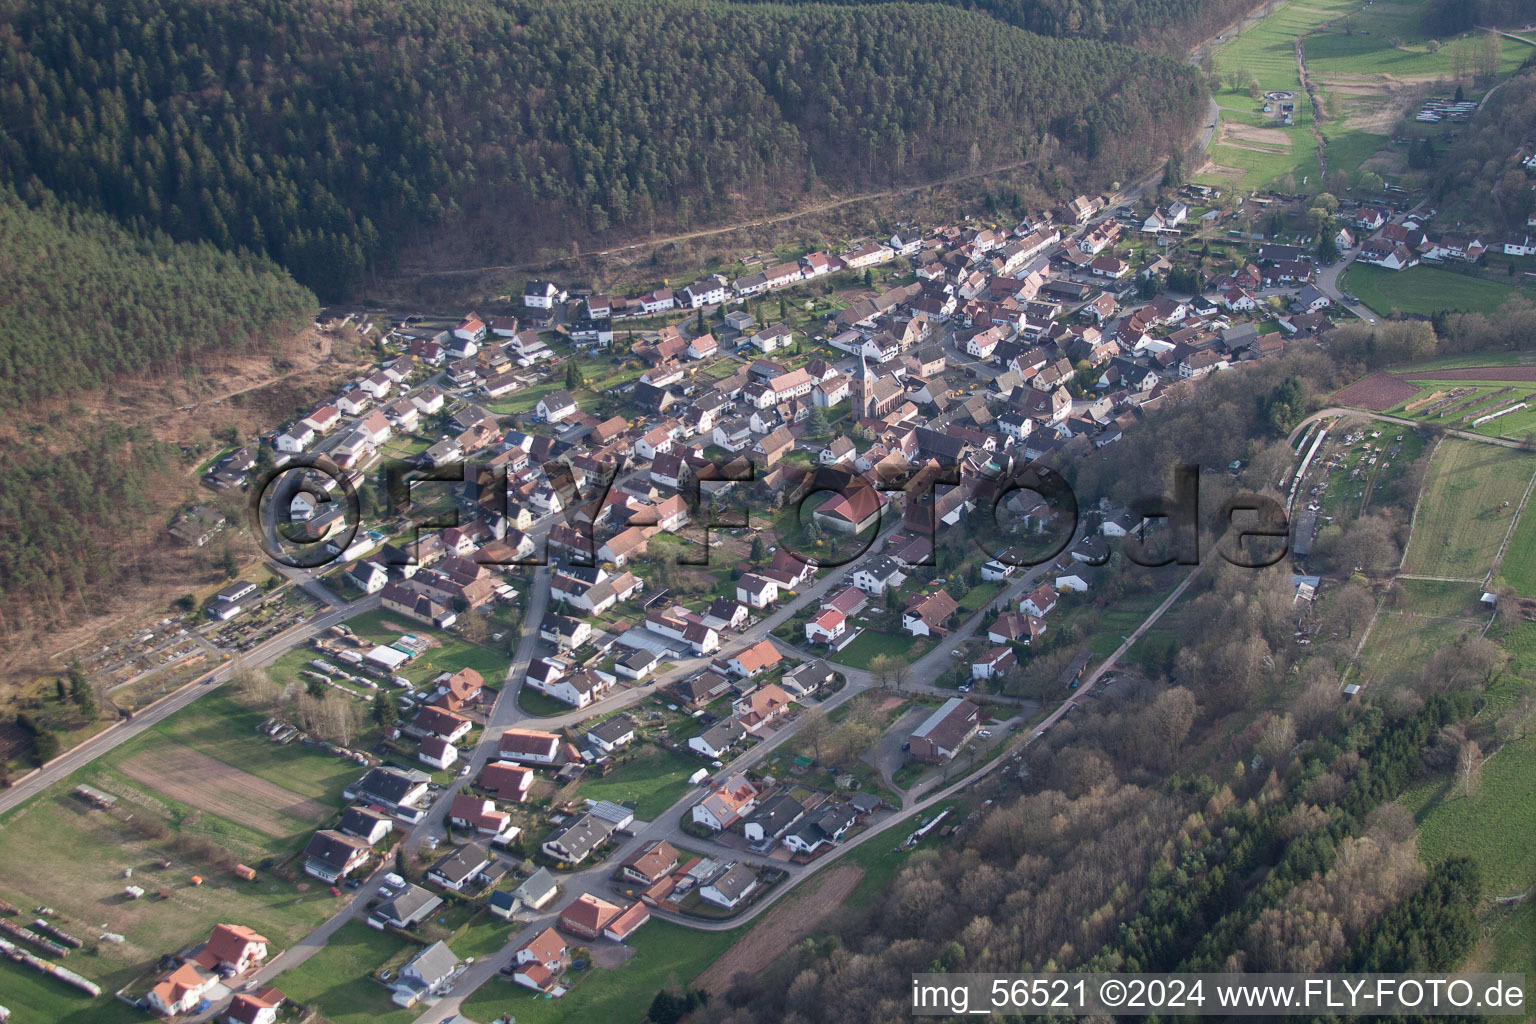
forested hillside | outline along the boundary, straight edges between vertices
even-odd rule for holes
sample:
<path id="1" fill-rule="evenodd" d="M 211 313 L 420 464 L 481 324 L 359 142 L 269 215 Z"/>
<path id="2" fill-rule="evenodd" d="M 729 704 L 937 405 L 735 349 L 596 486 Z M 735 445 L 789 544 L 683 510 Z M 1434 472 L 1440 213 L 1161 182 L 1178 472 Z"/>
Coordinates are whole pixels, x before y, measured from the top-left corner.
<path id="1" fill-rule="evenodd" d="M 1445 150 L 1433 184 L 1436 199 L 1447 213 L 1494 231 L 1525 231 L 1527 217 L 1536 210 L 1536 193 L 1531 192 L 1531 180 L 1519 161 L 1529 154 L 1527 143 L 1536 129 L 1536 72 L 1528 68 L 1501 85 L 1470 124 L 1456 145 Z M 1484 240 L 1492 245 L 1504 241 L 1501 234 Z"/>
<path id="2" fill-rule="evenodd" d="M 0 637 L 8 640 L 31 633 L 39 627 L 67 624 L 81 610 L 100 611 L 113 596 L 113 588 L 144 565 L 148 537 L 162 530 L 161 490 L 176 471 L 173 449 L 155 442 L 141 428 L 80 424 L 75 441 L 82 447 L 60 453 L 21 444 L 0 443 L 0 566 Z"/>
<path id="3" fill-rule="evenodd" d="M 1477 27 L 1498 26 L 1506 28 L 1524 27 L 1536 20 L 1536 0 L 1430 0 L 1422 14 L 1422 25 L 1425 32 L 1431 35 L 1454 35 Z"/>
<path id="4" fill-rule="evenodd" d="M 5 301 L 0 321 L 0 408 L 12 409 L 92 388 L 109 387 L 122 375 L 141 376 L 193 364 L 207 350 L 237 351 L 296 330 L 315 316 L 315 297 L 267 261 L 225 253 L 208 244 L 178 244 L 161 234 L 150 237 L 132 234 L 104 215 L 67 209 L 54 201 L 41 208 L 28 207 L 8 188 L 0 187 L 0 280 L 4 281 Z"/>
<path id="5" fill-rule="evenodd" d="M 14 427 L 0 445 L 0 635 L 7 638 L 39 625 L 60 624 L 81 608 L 96 609 L 146 554 L 146 536 L 163 530 L 165 496 L 180 497 L 166 482 L 181 475 L 171 447 L 158 443 L 139 425 L 100 424 L 71 400 L 92 389 L 109 393 L 120 380 L 176 372 L 186 365 L 204 365 L 210 351 L 237 352 L 291 332 L 314 318 L 314 296 L 264 260 L 222 252 L 207 243 L 190 244 L 132 234 L 102 214 L 67 210 L 56 203 L 33 209 L 0 187 L 0 387 L 0 403 Z M 58 400 L 42 411 L 37 403 Z"/>
<path id="6" fill-rule="evenodd" d="M 1198 74 L 1180 62 L 1104 42 L 1049 39 L 949 6 L 901 4 L 787 7 L 684 0 L 511 0 L 368 0 L 342 5 L 293 0 L 48 0 L 0 0 L 8 45 L 0 46 L 0 169 L 26 196 L 40 189 L 170 235 L 268 254 L 323 296 L 340 296 L 424 235 L 508 253 L 529 253 L 561 237 L 722 217 L 737 202 L 759 207 L 790 200 L 819 179 L 838 186 L 915 182 L 1036 158 L 1103 182 L 1145 167 L 1190 130 L 1203 102 Z"/>
<path id="7" fill-rule="evenodd" d="M 1254 6 L 1246 0 L 926 0 L 935 3 L 983 12 L 1008 24 L 1042 34 L 1059 37 L 1102 39 L 1145 48 L 1173 50 L 1218 31 Z M 866 3 L 870 0 L 765 0 L 763 2 Z"/>

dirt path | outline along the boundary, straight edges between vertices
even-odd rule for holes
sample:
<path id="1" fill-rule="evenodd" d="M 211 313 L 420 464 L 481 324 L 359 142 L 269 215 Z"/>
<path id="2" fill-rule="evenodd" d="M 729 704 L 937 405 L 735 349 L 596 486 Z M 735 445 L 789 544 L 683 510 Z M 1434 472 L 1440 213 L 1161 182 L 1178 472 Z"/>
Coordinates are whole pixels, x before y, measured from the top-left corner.
<path id="1" fill-rule="evenodd" d="M 1002 174 L 1030 165 L 1030 161 L 1025 160 L 981 171 L 976 171 L 932 181 L 922 182 L 835 199 L 775 215 L 734 222 L 716 227 L 654 237 L 628 244 L 619 244 L 603 249 L 580 251 L 579 257 L 604 256 L 640 249 L 656 248 L 665 245 L 781 223 L 855 204 Z M 417 270 L 401 276 L 416 279 L 477 273 L 492 273 L 536 269 L 544 264 L 524 263 Z"/>
<path id="2" fill-rule="evenodd" d="M 744 936 L 734 944 L 694 981 L 695 986 L 713 993 L 724 991 L 738 973 L 760 974 L 795 943 L 813 931 L 827 915 L 849 896 L 863 874 L 862 869 L 849 865 L 829 870 L 812 886 L 799 893 L 797 898 L 782 904 L 770 912 Z"/>

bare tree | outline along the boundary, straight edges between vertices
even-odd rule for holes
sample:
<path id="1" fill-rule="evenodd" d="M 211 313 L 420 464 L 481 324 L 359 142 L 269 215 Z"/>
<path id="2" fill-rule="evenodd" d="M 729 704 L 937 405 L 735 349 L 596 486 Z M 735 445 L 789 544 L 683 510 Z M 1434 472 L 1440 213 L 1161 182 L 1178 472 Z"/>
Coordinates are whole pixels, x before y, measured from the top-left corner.
<path id="1" fill-rule="evenodd" d="M 1279 714 L 1271 717 L 1266 724 L 1260 736 L 1255 749 L 1264 759 L 1267 764 L 1275 765 L 1287 756 L 1296 743 L 1296 729 L 1290 714 Z"/>
<path id="2" fill-rule="evenodd" d="M 1193 693 L 1183 686 L 1176 686 L 1159 694 L 1153 702 L 1146 722 L 1154 748 L 1162 751 L 1167 764 L 1175 763 L 1184 741 L 1187 737 L 1198 713 L 1199 706 Z"/>
<path id="3" fill-rule="evenodd" d="M 1530 721 L 1536 712 L 1536 688 L 1529 682 L 1523 684 L 1512 707 L 1505 715 L 1501 725 L 1506 736 L 1523 740 L 1527 738 Z"/>
<path id="4" fill-rule="evenodd" d="M 831 725 L 823 708 L 817 707 L 801 715 L 797 729 L 798 739 L 803 749 L 808 749 L 812 752 L 814 760 L 819 762 L 822 757 L 822 746 L 831 732 Z"/>
<path id="5" fill-rule="evenodd" d="M 1458 751 L 1457 764 L 1457 773 L 1458 787 L 1464 797 L 1469 797 L 1475 793 L 1480 782 L 1484 758 L 1481 748 L 1475 741 L 1467 740 L 1462 743 Z"/>

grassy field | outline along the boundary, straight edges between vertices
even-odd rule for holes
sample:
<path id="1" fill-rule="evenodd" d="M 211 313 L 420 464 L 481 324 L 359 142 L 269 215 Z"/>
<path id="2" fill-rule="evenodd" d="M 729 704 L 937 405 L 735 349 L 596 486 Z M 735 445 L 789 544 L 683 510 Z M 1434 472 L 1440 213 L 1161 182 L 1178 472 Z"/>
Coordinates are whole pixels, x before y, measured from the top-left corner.
<path id="1" fill-rule="evenodd" d="M 1487 900 L 1524 893 L 1536 884 L 1536 848 L 1530 843 L 1528 825 L 1532 794 L 1536 789 L 1536 734 L 1535 730 L 1522 739 L 1517 736 L 1497 747 L 1484 742 L 1486 758 L 1479 785 L 1470 796 L 1463 794 L 1448 775 L 1427 781 L 1406 792 L 1400 802 L 1416 815 L 1420 858 L 1428 864 L 1457 853 L 1473 858 L 1481 868 Z M 1462 969 L 1527 973 L 1527 998 L 1536 988 L 1529 966 L 1536 961 L 1536 901 L 1527 901 L 1514 907 L 1485 904 L 1484 938 Z M 1483 723 L 1494 723 L 1513 703 L 1526 675 L 1536 668 L 1536 623 L 1523 622 L 1502 637 L 1512 658 L 1508 673 L 1491 688 L 1479 718 Z"/>
<path id="2" fill-rule="evenodd" d="M 1404 567 L 1406 573 L 1472 579 L 1486 575 L 1513 519 L 1514 510 L 1529 483 L 1535 463 L 1529 454 L 1481 443 L 1447 437 L 1436 451 L 1416 516 L 1413 533 Z"/>
<path id="3" fill-rule="evenodd" d="M 1536 597 L 1536 516 L 1529 504 L 1517 523 L 1499 568 L 1499 575 L 1501 579 L 1518 590 L 1524 597 Z"/>
<path id="4" fill-rule="evenodd" d="M 400 1009 L 392 1003 L 389 990 L 372 979 L 372 974 L 385 966 L 406 960 L 418 947 L 393 933 L 371 929 L 360 921 L 351 921 L 336 932 L 324 948 L 302 964 L 279 975 L 273 983 L 283 991 L 290 1001 L 316 1007 L 335 1024 L 406 1024 L 421 1014 L 419 1009 Z"/>
<path id="5" fill-rule="evenodd" d="M 1536 962 L 1536 900 L 1528 900 L 1513 907 L 1496 910 L 1484 920 L 1485 937 L 1470 959 L 1467 968 L 1499 973 L 1522 973 L 1526 974 L 1525 1005 L 1529 1007 L 1536 996 L 1536 972 L 1531 972 L 1531 965 Z"/>
<path id="6" fill-rule="evenodd" d="M 254 863 L 295 850 L 319 821 L 286 822 L 293 834 L 269 835 L 190 806 L 124 774 L 121 767 L 144 754 L 178 748 L 194 750 L 292 794 L 293 808 L 326 815 L 340 806 L 340 790 L 360 773 L 357 766 L 306 747 L 283 747 L 258 737 L 253 728 L 262 716 L 218 690 L 114 750 L 68 779 L 0 818 L 0 898 L 27 908 L 43 904 L 55 907 L 68 930 L 89 942 L 86 949 L 70 958 L 69 965 L 111 992 L 135 979 L 159 957 L 204 937 L 215 923 L 233 921 L 254 927 L 272 940 L 274 951 L 287 948 L 334 912 L 338 902 L 321 886 L 299 886 L 267 877 L 253 883 L 240 881 L 220 869 L 171 849 L 175 836 L 205 839 Z M 120 1005 L 108 996 L 94 1001 L 40 976 L 9 984 L 17 969 L 6 967 L 0 982 L 0 1001 L 31 1021 L 115 1020 Z M 140 838 L 106 813 L 89 809 L 69 793 L 84 781 L 120 796 L 122 808 L 164 821 L 169 834 L 163 841 Z M 129 868 L 135 883 L 150 891 L 165 890 L 169 897 L 128 900 L 123 894 Z M 93 942 L 104 930 L 120 933 L 128 940 L 120 945 Z M 171 863 L 167 870 L 154 867 L 162 857 Z M 206 879 L 200 887 L 190 883 L 193 874 Z"/>
<path id="7" fill-rule="evenodd" d="M 1477 584 L 1456 583 L 1422 580 L 1400 580 L 1399 584 L 1407 597 L 1406 608 L 1416 615 L 1443 618 L 1456 618 L 1477 621 L 1486 620 L 1490 611 L 1478 602 L 1483 589 Z"/>
<path id="8" fill-rule="evenodd" d="M 628 941 L 635 955 L 617 971 L 594 967 L 578 977 L 569 994 L 558 1000 L 539 998 L 527 990 L 498 978 L 490 981 L 462 1003 L 460 1016 L 482 1024 L 488 1024 L 508 1012 L 521 1024 L 583 1024 L 598 1021 L 608 1024 L 640 1024 L 656 992 L 673 985 L 686 985 L 713 962 L 745 931 L 745 927 L 719 932 L 698 931 L 653 918 Z M 351 1023 L 337 1017 L 337 1024 Z"/>
<path id="9" fill-rule="evenodd" d="M 1520 290 L 1511 285 L 1429 266 L 1421 265 L 1395 272 L 1383 268 L 1353 263 L 1341 278 L 1341 287 L 1359 297 L 1364 304 L 1380 315 L 1395 313 L 1428 315 L 1443 310 L 1461 310 L 1488 313 L 1495 311 Z"/>
<path id="10" fill-rule="evenodd" d="M 1317 126 L 1327 142 L 1325 156 L 1329 173 L 1342 172 L 1353 182 L 1363 163 L 1385 148 L 1396 117 L 1408 108 L 1419 83 L 1449 80 L 1458 46 L 1469 68 L 1481 43 L 1474 32 L 1458 40 L 1425 38 L 1419 25 L 1425 0 L 1376 0 L 1367 7 L 1351 0 L 1299 0 L 1279 7 L 1269 17 L 1223 45 L 1212 55 L 1217 76 L 1251 74 L 1261 91 L 1285 90 L 1299 93 L 1291 127 L 1281 125 L 1244 89 L 1223 88 L 1216 93 L 1223 130 L 1209 153 L 1213 165 L 1197 175 L 1198 180 L 1250 189 L 1267 187 L 1290 175 L 1297 187 L 1316 192 L 1321 187 L 1311 104 L 1302 90 L 1296 51 L 1297 38 L 1302 40 L 1309 78 L 1326 113 Z M 1514 73 L 1531 48 L 1503 39 L 1498 71 L 1503 75 Z M 1239 124 L 1269 128 L 1265 137 L 1233 129 Z M 1382 165 L 1398 172 L 1400 158 L 1395 152 Z"/>
<path id="11" fill-rule="evenodd" d="M 1484 622 L 1454 618 L 1437 618 L 1408 613 L 1382 611 L 1360 655 L 1358 679 L 1350 680 L 1375 688 L 1404 686 L 1417 682 L 1425 663 L 1435 651 L 1454 642 L 1457 637 L 1470 630 L 1480 629 Z"/>
<path id="12" fill-rule="evenodd" d="M 60 1024 L 140 1024 L 148 1019 L 144 1013 L 136 1010 L 108 995 L 93 1001 L 82 993 L 31 970 L 4 960 L 0 960 L 0 1004 L 11 1010 L 14 1022 L 56 1022 Z M 70 968 L 80 970 L 72 962 Z"/>
<path id="13" fill-rule="evenodd" d="M 1470 856 L 1481 865 L 1487 895 L 1494 897 L 1516 895 L 1536 884 L 1536 846 L 1529 842 L 1529 816 L 1531 795 L 1536 789 L 1536 733 L 1521 741 L 1506 742 L 1485 762 L 1480 785 L 1470 797 L 1463 795 L 1452 778 L 1444 777 L 1419 785 L 1401 798 L 1419 822 L 1419 844 L 1422 857 L 1430 863 L 1458 853 Z"/>
<path id="14" fill-rule="evenodd" d="M 1536 364 L 1536 354 L 1516 351 L 1448 355 L 1425 361 L 1393 372 L 1403 375 L 1413 375 L 1441 369 L 1456 369 L 1491 366 L 1519 366 Z"/>
<path id="15" fill-rule="evenodd" d="M 645 744 L 632 753 L 621 754 L 621 762 L 608 775 L 582 782 L 576 792 L 579 797 L 633 805 L 637 817 L 642 820 L 652 820 L 682 797 L 689 790 L 688 776 L 700 767 L 701 762 L 676 752 L 651 744 Z"/>
<path id="16" fill-rule="evenodd" d="M 522 686 L 517 692 L 517 701 L 520 708 L 533 716 L 542 717 L 552 717 L 564 714 L 573 710 L 570 706 L 546 694 L 527 686 Z"/>

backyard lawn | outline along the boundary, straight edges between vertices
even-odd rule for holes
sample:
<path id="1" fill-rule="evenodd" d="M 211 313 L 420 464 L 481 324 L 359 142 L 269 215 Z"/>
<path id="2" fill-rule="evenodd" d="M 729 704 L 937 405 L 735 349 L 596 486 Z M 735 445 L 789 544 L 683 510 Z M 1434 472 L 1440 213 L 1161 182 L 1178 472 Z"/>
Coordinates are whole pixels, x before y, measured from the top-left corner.
<path id="1" fill-rule="evenodd" d="M 522 1024 L 640 1024 L 656 992 L 668 987 L 688 985 L 743 934 L 745 927 L 715 933 L 691 929 L 653 918 L 628 941 L 635 954 L 624 966 L 611 970 L 598 967 L 569 977 L 575 985 L 565 997 L 555 1000 L 539 998 L 525 989 L 497 978 L 488 982 L 463 1002 L 460 1015 L 479 1024 L 490 1024 L 506 1012 Z M 336 1024 L 352 1024 L 339 1018 Z"/>
<path id="2" fill-rule="evenodd" d="M 462 668 L 473 668 L 481 674 L 489 686 L 500 686 L 510 663 L 510 657 L 505 652 L 465 640 L 456 635 L 416 623 L 404 617 L 381 609 L 355 617 L 347 623 L 357 635 L 385 645 L 396 642 L 404 633 L 425 637 L 436 644 L 405 666 L 401 674 L 418 685 L 444 671 L 452 672 Z"/>
<path id="3" fill-rule="evenodd" d="M 392 1004 L 390 990 L 374 980 L 372 975 L 387 964 L 397 964 L 413 955 L 418 947 L 394 933 L 372 929 L 360 921 L 350 921 L 334 934 L 323 949 L 299 966 L 279 974 L 274 983 L 290 1001 L 316 1007 L 335 1024 L 407 1024 L 421 1014 L 419 1009 L 401 1009 Z"/>
<path id="4" fill-rule="evenodd" d="M 915 638 L 902 634 L 892 634 L 866 628 L 854 641 L 840 651 L 830 656 L 829 660 L 852 668 L 867 669 L 875 657 L 882 654 L 906 658 L 909 663 L 914 661 L 932 645 L 934 638 Z"/>
<path id="5" fill-rule="evenodd" d="M 644 744 L 632 752 L 621 755 L 621 762 L 605 776 L 582 782 L 577 791 L 578 797 L 633 805 L 637 818 L 650 821 L 680 799 L 689 789 L 688 777 L 702 765 L 700 761 L 677 752 L 651 744 Z"/>

